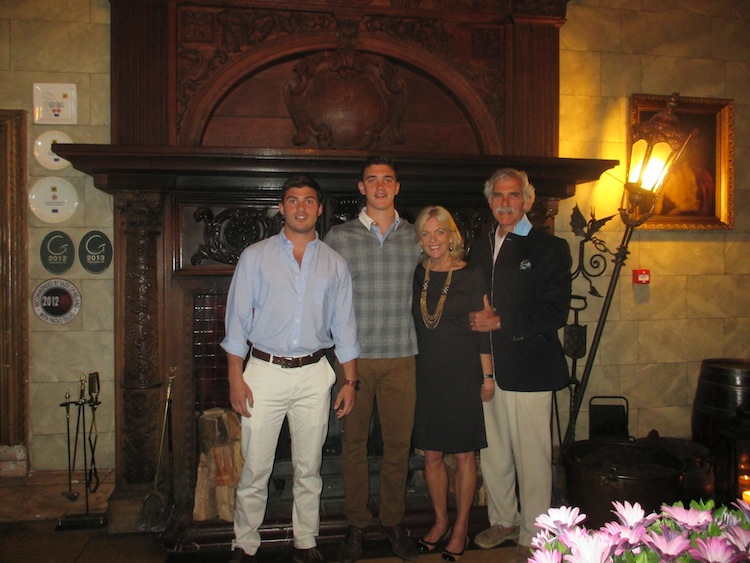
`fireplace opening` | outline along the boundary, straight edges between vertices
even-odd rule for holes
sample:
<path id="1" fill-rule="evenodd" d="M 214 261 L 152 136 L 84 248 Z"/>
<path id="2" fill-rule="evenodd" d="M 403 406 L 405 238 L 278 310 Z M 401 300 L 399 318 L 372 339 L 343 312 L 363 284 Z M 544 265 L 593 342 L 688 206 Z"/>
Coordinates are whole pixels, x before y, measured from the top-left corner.
<path id="1" fill-rule="evenodd" d="M 229 386 L 227 378 L 227 355 L 220 345 L 224 337 L 224 318 L 226 307 L 227 291 L 213 291 L 196 291 L 193 296 L 193 339 L 195 411 L 198 419 L 205 413 L 221 409 L 231 410 L 229 403 Z M 332 410 L 329 417 L 328 435 L 323 448 L 323 460 L 321 470 L 324 484 L 321 499 L 321 514 L 331 516 L 343 515 L 344 491 L 340 465 L 342 424 Z M 286 419 L 282 426 L 277 446 L 274 467 L 269 484 L 267 519 L 287 519 L 291 518 L 293 469 L 291 459 L 291 437 Z M 369 434 L 368 453 L 370 468 L 370 493 L 374 504 L 377 500 L 380 464 L 383 452 L 380 423 L 376 406 L 373 413 Z M 409 465 L 408 492 L 412 497 L 410 504 L 421 506 L 429 500 L 421 472 L 424 465 L 423 458 L 413 451 Z M 327 361 L 333 362 L 334 356 L 331 349 L 327 355 Z M 333 387 L 331 391 L 333 401 L 337 389 Z M 199 445 L 204 441 L 199 439 L 195 442 Z M 196 489 L 204 485 L 196 483 Z M 200 460 L 200 451 L 195 457 Z"/>

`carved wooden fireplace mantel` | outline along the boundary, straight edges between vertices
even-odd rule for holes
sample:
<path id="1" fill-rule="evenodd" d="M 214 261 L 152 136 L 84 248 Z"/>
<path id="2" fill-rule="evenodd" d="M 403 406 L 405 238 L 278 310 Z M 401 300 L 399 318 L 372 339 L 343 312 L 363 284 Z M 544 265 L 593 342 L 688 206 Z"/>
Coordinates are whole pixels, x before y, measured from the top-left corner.
<path id="1" fill-rule="evenodd" d="M 443 204 L 455 212 L 469 241 L 488 224 L 488 208 L 481 195 L 482 184 L 497 167 L 512 166 L 526 170 L 537 189 L 536 222 L 552 225 L 558 200 L 573 196 L 577 184 L 596 180 L 617 161 L 557 158 L 559 77 L 559 27 L 565 22 L 565 0 L 112 0 L 112 145 L 55 145 L 54 151 L 94 178 L 96 187 L 115 196 L 116 493 L 124 496 L 153 482 L 164 387 L 170 368 L 178 368 L 173 390 L 176 482 L 180 505 L 190 507 L 196 468 L 196 416 L 203 408 L 226 405 L 225 368 L 217 339 L 221 334 L 222 296 L 228 286 L 236 257 L 244 246 L 281 228 L 275 211 L 279 187 L 292 172 L 308 173 L 320 182 L 325 194 L 325 211 L 318 226 L 321 232 L 355 214 L 359 204 L 356 186 L 360 164 L 369 153 L 386 153 L 399 161 L 402 186 L 396 205 L 409 218 L 427 204 Z M 129 525 L 110 513 L 110 530 L 128 531 Z"/>
<path id="2" fill-rule="evenodd" d="M 178 378 L 173 389 L 177 491 L 182 506 L 190 507 L 196 464 L 196 415 L 202 409 L 226 404 L 226 385 L 215 385 L 225 364 L 220 360 L 208 367 L 195 349 L 201 345 L 196 339 L 196 312 L 204 298 L 225 293 L 233 270 L 233 261 L 245 245 L 271 233 L 280 226 L 269 218 L 269 209 L 275 209 L 281 184 L 295 171 L 313 175 L 323 185 L 325 212 L 318 227 L 323 234 L 333 223 L 353 217 L 359 205 L 356 182 L 364 155 L 276 154 L 269 151 L 243 152 L 195 147 L 127 147 L 111 145 L 55 145 L 56 152 L 93 177 L 96 187 L 114 195 L 115 206 L 117 379 L 120 390 L 116 399 L 118 455 L 116 473 L 121 492 L 153 480 L 164 381 L 170 367 L 177 367 Z M 535 157 L 479 157 L 454 159 L 407 156 L 399 157 L 402 190 L 397 201 L 401 214 L 413 218 L 424 205 L 443 204 L 454 212 L 469 242 L 488 224 L 489 212 L 482 195 L 483 182 L 498 168 L 511 165 L 526 170 L 538 188 L 538 201 L 535 207 L 537 223 L 553 221 L 558 201 L 574 194 L 576 184 L 597 180 L 601 173 L 615 165 L 616 161 Z M 202 397 L 202 385 L 213 382 L 214 388 Z M 233 213 L 229 222 L 209 221 Z M 250 212 L 237 221 L 237 211 Z M 215 332 L 211 346 L 219 343 Z"/>

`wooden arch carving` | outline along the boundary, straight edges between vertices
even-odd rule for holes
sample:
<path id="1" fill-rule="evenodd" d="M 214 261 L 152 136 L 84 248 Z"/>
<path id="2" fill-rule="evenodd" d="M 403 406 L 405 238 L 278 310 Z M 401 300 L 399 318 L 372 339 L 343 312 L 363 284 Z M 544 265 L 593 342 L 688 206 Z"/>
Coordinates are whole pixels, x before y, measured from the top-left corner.
<path id="1" fill-rule="evenodd" d="M 426 51 L 415 49 L 413 44 L 401 43 L 392 39 L 386 41 L 370 38 L 361 38 L 356 49 L 347 51 L 365 56 L 384 57 L 397 69 L 400 65 L 425 77 L 454 101 L 475 138 L 479 154 L 498 155 L 503 153 L 502 127 L 503 119 L 501 104 L 487 101 L 472 81 L 466 74 L 443 59 Z M 203 89 L 198 88 L 195 96 L 187 102 L 185 110 L 176 124 L 175 134 L 179 145 L 202 146 L 204 134 L 217 108 L 236 86 L 261 71 L 292 59 L 301 61 L 306 57 L 321 51 L 342 52 L 341 46 L 327 38 L 297 37 L 280 40 L 257 50 L 229 65 L 220 74 L 211 77 L 210 86 Z M 494 97 L 502 91 L 502 69 L 493 69 L 480 79 Z M 279 96 L 284 95 L 283 85 L 280 85 Z M 286 82 L 291 82 L 293 77 L 289 76 Z"/>

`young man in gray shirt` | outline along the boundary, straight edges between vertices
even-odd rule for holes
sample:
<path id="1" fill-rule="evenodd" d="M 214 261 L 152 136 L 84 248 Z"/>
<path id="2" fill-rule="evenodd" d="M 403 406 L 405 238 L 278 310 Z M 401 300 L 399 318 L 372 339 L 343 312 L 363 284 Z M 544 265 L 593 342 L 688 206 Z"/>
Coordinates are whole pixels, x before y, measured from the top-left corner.
<path id="1" fill-rule="evenodd" d="M 344 419 L 341 461 L 346 496 L 344 510 L 348 525 L 347 534 L 340 551 L 340 562 L 352 563 L 361 557 L 364 531 L 373 518 L 368 508 L 369 493 L 368 438 L 374 403 L 377 398 L 384 448 L 380 478 L 379 520 L 382 531 L 390 541 L 394 554 L 407 562 L 417 559 L 417 550 L 402 522 L 405 510 L 405 494 L 415 403 L 415 358 L 417 347 L 411 309 L 413 275 L 420 256 L 413 226 L 399 216 L 395 208 L 395 198 L 401 188 L 396 165 L 389 157 L 369 157 L 363 167 L 358 187 L 367 202 L 358 217 L 344 224 L 332 227 L 324 241 L 345 258 L 352 276 L 355 314 L 361 352 L 358 362 L 358 371 L 361 384 L 355 410 Z"/>

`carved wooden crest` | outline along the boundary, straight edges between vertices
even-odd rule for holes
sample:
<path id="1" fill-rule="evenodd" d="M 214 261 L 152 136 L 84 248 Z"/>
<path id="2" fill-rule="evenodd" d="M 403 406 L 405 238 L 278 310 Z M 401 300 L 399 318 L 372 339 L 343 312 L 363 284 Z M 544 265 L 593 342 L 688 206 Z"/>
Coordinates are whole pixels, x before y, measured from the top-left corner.
<path id="1" fill-rule="evenodd" d="M 399 78 L 397 68 L 382 57 L 350 50 L 318 52 L 303 59 L 294 69 L 295 79 L 285 86 L 285 103 L 296 128 L 293 142 L 297 147 L 311 144 L 311 138 L 317 141 L 317 148 L 332 149 L 373 149 L 382 138 L 394 144 L 403 143 L 403 136 L 399 129 L 406 102 L 406 86 Z"/>

